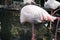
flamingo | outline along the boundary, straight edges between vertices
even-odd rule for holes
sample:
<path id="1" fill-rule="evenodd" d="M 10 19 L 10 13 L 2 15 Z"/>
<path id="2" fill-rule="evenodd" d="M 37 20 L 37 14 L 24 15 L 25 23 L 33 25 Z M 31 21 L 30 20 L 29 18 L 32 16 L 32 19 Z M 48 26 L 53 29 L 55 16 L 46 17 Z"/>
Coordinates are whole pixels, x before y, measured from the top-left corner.
<path id="1" fill-rule="evenodd" d="M 60 7 L 60 2 L 59 2 L 55 0 L 49 0 L 45 2 L 44 5 L 45 8 L 50 8 L 51 10 L 51 15 L 53 15 L 52 12 L 53 14 L 53 10 L 58 9 L 56 8 Z M 58 10 L 54 11 L 54 13 L 59 10 L 60 10 L 59 8 Z"/>
<path id="2" fill-rule="evenodd" d="M 60 9 L 57 9 L 58 7 L 60 7 L 60 2 L 57 1 L 56 0 L 48 0 L 47 2 L 44 3 L 44 6 L 45 8 L 50 8 L 51 9 L 51 15 L 53 15 L 55 12 L 57 12 L 58 10 L 60 10 Z M 50 22 L 50 31 L 51 31 L 51 22 Z M 57 10 L 55 10 L 56 8 Z M 56 40 L 56 37 L 55 40 Z M 56 33 L 55 34 L 56 35 Z M 55 10 L 55 11 L 54 10 Z M 53 11 L 54 11 L 54 12 Z"/>
<path id="3" fill-rule="evenodd" d="M 45 8 L 50 8 L 51 10 L 51 16 L 53 12 L 53 10 L 54 10 L 58 8 L 59 6 L 60 8 L 60 2 L 59 2 L 55 0 L 49 0 L 45 2 L 44 5 Z"/>
<path id="4" fill-rule="evenodd" d="M 55 19 L 56 21 L 57 17 L 55 17 L 49 14 L 47 11 L 40 7 L 35 5 L 27 5 L 25 6 L 21 9 L 20 18 L 20 20 L 21 24 L 27 22 L 31 23 L 32 25 L 32 39 L 30 40 L 34 40 L 34 23 L 35 23 L 38 22 L 36 23 L 41 23 L 45 21 L 49 21 L 54 22 Z M 36 21 L 37 22 L 35 22 L 35 21 Z"/>

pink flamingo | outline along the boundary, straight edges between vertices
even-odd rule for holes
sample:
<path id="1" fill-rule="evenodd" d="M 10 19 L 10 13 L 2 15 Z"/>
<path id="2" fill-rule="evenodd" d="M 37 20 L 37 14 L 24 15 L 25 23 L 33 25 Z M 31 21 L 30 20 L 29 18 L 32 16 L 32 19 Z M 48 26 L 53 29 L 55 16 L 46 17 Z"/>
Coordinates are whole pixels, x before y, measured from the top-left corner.
<path id="1" fill-rule="evenodd" d="M 34 24 L 36 20 L 38 22 L 36 23 L 41 23 L 45 21 L 51 21 L 52 22 L 56 19 L 58 18 L 51 15 L 45 10 L 42 8 L 35 5 L 26 5 L 28 6 L 24 6 L 21 10 L 20 17 L 20 22 L 22 23 L 27 22 L 32 23 L 32 40 L 34 40 Z"/>

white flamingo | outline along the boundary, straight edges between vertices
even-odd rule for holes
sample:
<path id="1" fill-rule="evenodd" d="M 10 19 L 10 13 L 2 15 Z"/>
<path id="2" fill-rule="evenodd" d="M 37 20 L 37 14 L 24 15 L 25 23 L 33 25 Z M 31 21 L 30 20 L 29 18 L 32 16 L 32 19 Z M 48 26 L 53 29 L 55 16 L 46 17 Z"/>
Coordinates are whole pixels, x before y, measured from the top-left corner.
<path id="1" fill-rule="evenodd" d="M 57 17 L 52 16 L 46 11 L 42 8 L 35 5 L 26 5 L 28 6 L 24 6 L 21 10 L 20 17 L 20 21 L 21 23 L 28 22 L 32 23 L 32 40 L 34 40 L 34 25 L 35 21 L 39 23 L 42 23 L 44 21 L 49 21 L 53 22 L 56 18 L 57 20 Z"/>

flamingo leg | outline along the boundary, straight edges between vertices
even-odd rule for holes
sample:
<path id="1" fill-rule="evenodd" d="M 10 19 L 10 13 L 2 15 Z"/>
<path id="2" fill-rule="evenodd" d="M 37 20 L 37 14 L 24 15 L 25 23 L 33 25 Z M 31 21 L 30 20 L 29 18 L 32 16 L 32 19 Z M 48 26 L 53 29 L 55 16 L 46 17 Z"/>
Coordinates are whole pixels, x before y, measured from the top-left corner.
<path id="1" fill-rule="evenodd" d="M 32 23 L 32 40 L 34 40 L 34 23 Z"/>
<path id="2" fill-rule="evenodd" d="M 57 40 L 57 37 L 58 25 L 60 21 L 60 18 L 58 16 L 58 20 L 56 26 L 56 30 L 55 35 L 54 38 L 55 36 L 54 40 Z"/>
<path id="3" fill-rule="evenodd" d="M 51 25 L 52 23 L 50 21 L 50 28 L 49 29 L 51 33 L 52 26 Z M 53 8 L 51 11 L 51 16 L 53 13 Z"/>
<path id="4" fill-rule="evenodd" d="M 52 24 L 51 26 L 52 22 L 50 20 L 50 25 L 49 29 L 51 38 L 52 40 L 52 34 L 51 29 L 52 31 Z M 53 8 L 51 11 L 51 16 L 53 13 Z"/>
<path id="5" fill-rule="evenodd" d="M 55 34 L 54 38 L 55 36 L 54 40 L 57 40 L 57 35 L 58 27 L 59 21 L 58 21 L 56 26 L 56 30 Z"/>

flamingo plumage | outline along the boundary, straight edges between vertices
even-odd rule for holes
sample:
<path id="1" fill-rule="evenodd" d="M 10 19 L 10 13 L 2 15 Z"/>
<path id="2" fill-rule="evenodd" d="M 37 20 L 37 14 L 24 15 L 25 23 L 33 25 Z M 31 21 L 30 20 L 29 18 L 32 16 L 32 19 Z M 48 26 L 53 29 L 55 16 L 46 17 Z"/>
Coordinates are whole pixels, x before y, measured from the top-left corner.
<path id="1" fill-rule="evenodd" d="M 60 6 L 60 2 L 59 2 L 55 0 L 48 0 L 48 1 L 44 3 L 44 7 L 46 8 L 55 9 L 59 7 Z"/>
<path id="2" fill-rule="evenodd" d="M 49 14 L 47 11 L 40 7 L 35 5 L 26 5 L 28 6 L 24 6 L 21 10 L 20 17 L 20 22 L 22 23 L 27 22 L 32 23 L 32 36 L 32 40 L 34 40 L 34 25 L 33 25 L 35 22 L 36 21 L 38 23 L 42 23 L 44 21 L 49 21 L 53 22 L 56 18 L 57 20 L 57 17 L 55 17 Z"/>

